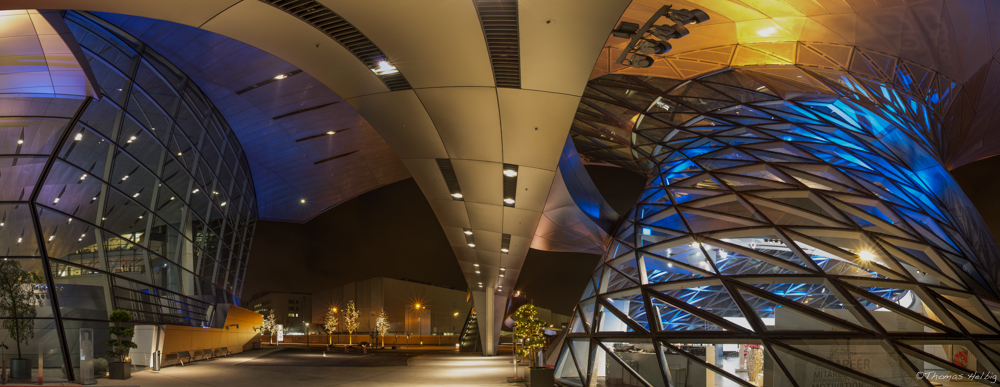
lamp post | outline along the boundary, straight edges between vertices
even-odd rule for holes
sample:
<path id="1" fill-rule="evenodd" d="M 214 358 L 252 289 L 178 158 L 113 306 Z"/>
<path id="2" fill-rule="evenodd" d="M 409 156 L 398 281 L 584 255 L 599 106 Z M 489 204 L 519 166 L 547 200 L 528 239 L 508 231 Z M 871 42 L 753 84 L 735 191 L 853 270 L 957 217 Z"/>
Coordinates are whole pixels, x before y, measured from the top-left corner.
<path id="1" fill-rule="evenodd" d="M 309 344 L 309 330 L 308 328 L 309 324 L 308 322 L 304 322 L 305 326 L 306 340 L 306 345 L 308 348 Z"/>
<path id="2" fill-rule="evenodd" d="M 421 323 L 422 317 L 421 309 L 426 308 L 424 307 L 423 307 L 419 304 L 415 304 L 415 308 L 417 312 L 418 316 L 418 337 L 420 345 L 422 345 L 422 339 L 421 335 L 422 331 L 422 327 Z"/>
<path id="3" fill-rule="evenodd" d="M 337 315 L 338 311 L 336 307 L 335 307 L 331 309 L 333 310 L 331 311 L 333 311 L 335 315 L 336 313 Z M 338 324 L 336 325 L 339 325 L 339 317 L 338 320 Z M 339 327 L 334 327 L 334 329 L 335 329 Z M 339 334 L 338 336 L 338 342 L 339 340 Z"/>

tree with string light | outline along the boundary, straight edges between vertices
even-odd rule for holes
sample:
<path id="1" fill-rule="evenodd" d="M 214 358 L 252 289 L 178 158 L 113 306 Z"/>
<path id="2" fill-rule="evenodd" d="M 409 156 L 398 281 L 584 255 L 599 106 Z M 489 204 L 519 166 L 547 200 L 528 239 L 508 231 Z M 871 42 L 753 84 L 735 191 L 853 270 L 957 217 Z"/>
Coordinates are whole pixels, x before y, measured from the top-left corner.
<path id="1" fill-rule="evenodd" d="M 345 322 L 345 328 L 349 335 L 349 344 L 353 344 L 352 340 L 353 338 L 353 334 L 357 329 L 359 325 L 358 316 L 359 318 L 359 313 L 356 308 L 353 300 L 348 302 L 348 303 L 344 318 Z"/>
<path id="2" fill-rule="evenodd" d="M 388 321 L 388 317 L 384 309 L 382 309 L 376 321 L 376 328 L 379 334 L 382 345 L 384 347 L 384 336 L 389 331 L 390 325 Z"/>
<path id="3" fill-rule="evenodd" d="M 337 311 L 337 307 L 330 307 L 325 316 L 324 323 L 325 321 L 324 328 L 328 334 L 328 344 L 332 346 L 332 334 L 336 329 L 338 325 Z"/>

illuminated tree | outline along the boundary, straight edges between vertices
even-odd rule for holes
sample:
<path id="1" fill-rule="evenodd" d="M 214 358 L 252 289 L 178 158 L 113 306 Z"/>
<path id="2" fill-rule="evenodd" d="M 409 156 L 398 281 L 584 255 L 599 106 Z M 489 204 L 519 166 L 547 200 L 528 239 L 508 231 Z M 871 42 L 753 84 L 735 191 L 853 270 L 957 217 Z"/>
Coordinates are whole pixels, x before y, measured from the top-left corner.
<path id="1" fill-rule="evenodd" d="M 356 309 L 355 304 L 353 300 L 348 302 L 347 308 L 345 312 L 345 328 L 349 335 L 349 344 L 353 344 L 352 339 L 353 332 L 355 332 L 359 325 L 358 316 L 360 315 Z"/>
<path id="2" fill-rule="evenodd" d="M 329 344 L 333 345 L 332 344 L 332 334 L 336 329 L 338 325 L 338 320 L 335 307 L 330 307 L 325 316 L 325 322 L 324 327 L 328 335 Z"/>
<path id="3" fill-rule="evenodd" d="M 537 318 L 537 310 L 535 306 L 530 304 L 526 304 L 517 309 L 515 313 L 515 334 L 517 338 L 522 340 L 523 348 L 518 350 L 518 355 L 529 358 L 529 364 L 534 367 L 538 364 L 537 351 L 543 347 L 545 343 L 544 333 L 545 321 Z"/>
<path id="4" fill-rule="evenodd" d="M 383 346 L 384 346 L 384 335 L 389 331 L 390 326 L 386 312 L 382 309 L 376 321 L 376 328 L 378 332 Z"/>
<path id="5" fill-rule="evenodd" d="M 262 330 L 267 331 L 270 337 L 270 343 L 273 344 L 274 335 L 277 325 L 276 318 L 272 309 L 269 314 L 269 315 L 265 316 L 262 323 Z"/>

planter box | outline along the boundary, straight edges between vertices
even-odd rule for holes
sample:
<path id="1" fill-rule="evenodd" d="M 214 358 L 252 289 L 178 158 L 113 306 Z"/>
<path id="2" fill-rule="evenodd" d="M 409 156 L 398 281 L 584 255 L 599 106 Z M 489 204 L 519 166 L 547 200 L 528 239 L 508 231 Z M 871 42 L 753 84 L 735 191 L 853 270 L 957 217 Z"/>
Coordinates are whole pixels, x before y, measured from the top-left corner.
<path id="1" fill-rule="evenodd" d="M 31 378 L 31 364 L 29 359 L 10 359 L 10 378 L 13 379 L 22 379 L 22 380 Z"/>
<path id="2" fill-rule="evenodd" d="M 528 382 L 528 386 L 533 387 L 554 387 L 554 369 L 546 367 L 529 367 Z"/>
<path id="3" fill-rule="evenodd" d="M 114 362 L 109 365 L 109 378 L 113 379 L 117 379 L 121 380 L 130 379 L 131 365 L 130 363 L 120 362 Z"/>

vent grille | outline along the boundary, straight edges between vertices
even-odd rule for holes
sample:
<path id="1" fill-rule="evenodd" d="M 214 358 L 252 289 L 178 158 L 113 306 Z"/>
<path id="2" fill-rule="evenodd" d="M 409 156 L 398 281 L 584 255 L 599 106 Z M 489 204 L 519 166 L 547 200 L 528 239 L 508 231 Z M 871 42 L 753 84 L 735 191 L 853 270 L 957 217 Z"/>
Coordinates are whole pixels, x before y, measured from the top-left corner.
<path id="1" fill-rule="evenodd" d="M 355 27 L 330 9 L 314 0 L 259 0 L 284 11 L 311 25 L 331 38 L 341 45 L 361 61 L 370 69 L 378 68 L 378 62 L 387 59 L 384 53 L 371 41 Z M 393 91 L 412 89 L 402 74 L 398 73 L 378 76 L 389 89 Z"/>
<path id="2" fill-rule="evenodd" d="M 508 88 L 520 88 L 519 44 L 518 25 L 518 9 L 516 0 L 475 0 L 474 2 L 482 25 L 493 69 L 496 86 Z"/>
<path id="3" fill-rule="evenodd" d="M 503 195 L 504 201 L 503 205 L 509 207 L 515 207 L 516 203 L 517 183 L 517 174 L 511 176 L 503 175 Z M 503 170 L 505 171 L 510 170 L 516 173 L 518 170 L 518 166 L 510 164 L 503 164 Z M 515 201 L 508 204 L 507 199 Z"/>
<path id="4" fill-rule="evenodd" d="M 462 201 L 461 190 L 457 178 L 457 176 L 454 170 L 450 159 L 436 159 L 437 163 L 444 179 L 448 189 L 454 200 Z"/>

